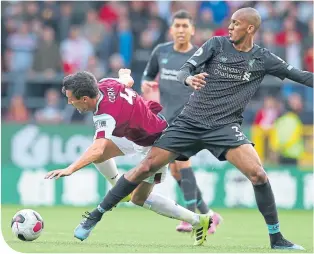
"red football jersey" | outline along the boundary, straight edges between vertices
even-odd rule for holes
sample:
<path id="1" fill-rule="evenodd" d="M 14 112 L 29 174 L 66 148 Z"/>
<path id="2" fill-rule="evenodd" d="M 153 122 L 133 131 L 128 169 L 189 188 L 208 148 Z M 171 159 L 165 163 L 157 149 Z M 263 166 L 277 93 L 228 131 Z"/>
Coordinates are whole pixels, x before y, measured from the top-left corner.
<path id="1" fill-rule="evenodd" d="M 146 101 L 134 91 L 131 89 L 126 87 L 116 79 L 109 78 L 107 79 L 103 79 L 98 83 L 101 96 L 99 98 L 93 118 L 96 130 L 94 139 L 101 138 L 110 139 L 112 135 L 119 137 L 125 137 L 129 140 L 141 146 L 151 146 L 154 142 L 161 134 L 163 130 L 167 127 L 167 122 L 156 115 L 162 110 L 162 106 L 159 103 L 151 101 Z"/>

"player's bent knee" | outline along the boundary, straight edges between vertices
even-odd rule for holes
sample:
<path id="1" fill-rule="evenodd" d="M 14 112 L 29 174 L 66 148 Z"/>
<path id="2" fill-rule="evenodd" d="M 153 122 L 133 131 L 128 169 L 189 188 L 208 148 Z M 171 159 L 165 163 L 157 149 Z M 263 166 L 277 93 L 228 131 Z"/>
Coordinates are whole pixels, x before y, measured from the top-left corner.
<path id="1" fill-rule="evenodd" d="M 267 179 L 267 175 L 265 171 L 262 166 L 259 165 L 258 164 L 249 176 L 249 179 L 252 183 L 254 185 L 259 185 L 265 183 L 266 183 Z"/>

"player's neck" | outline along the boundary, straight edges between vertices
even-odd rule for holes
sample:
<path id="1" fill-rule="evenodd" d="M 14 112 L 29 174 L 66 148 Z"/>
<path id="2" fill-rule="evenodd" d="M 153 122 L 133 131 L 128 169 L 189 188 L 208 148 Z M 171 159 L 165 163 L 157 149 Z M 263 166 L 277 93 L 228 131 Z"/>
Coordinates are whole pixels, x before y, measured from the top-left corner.
<path id="1" fill-rule="evenodd" d="M 174 50 L 178 52 L 185 53 L 189 51 L 193 48 L 193 45 L 189 42 L 185 44 L 175 44 L 174 42 L 174 47 L 173 45 Z"/>
<path id="2" fill-rule="evenodd" d="M 245 41 L 238 43 L 240 44 L 235 44 L 233 43 L 234 48 L 239 51 L 244 52 L 248 52 L 252 49 L 254 45 L 253 40 L 252 38 L 248 38 L 247 40 L 243 40 Z"/>

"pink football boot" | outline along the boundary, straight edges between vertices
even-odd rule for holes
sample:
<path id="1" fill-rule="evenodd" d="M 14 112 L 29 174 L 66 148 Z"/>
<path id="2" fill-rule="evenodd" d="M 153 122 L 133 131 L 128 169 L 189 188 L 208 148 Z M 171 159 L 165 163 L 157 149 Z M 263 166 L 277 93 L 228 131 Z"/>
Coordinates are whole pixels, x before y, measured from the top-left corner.
<path id="1" fill-rule="evenodd" d="M 218 213 L 214 212 L 213 213 L 212 217 L 211 215 L 212 218 L 212 222 L 210 228 L 208 230 L 208 234 L 214 234 L 216 231 L 217 227 L 221 222 L 222 224 L 223 219 L 222 218 Z"/>
<path id="2" fill-rule="evenodd" d="M 193 228 L 191 224 L 187 223 L 188 222 L 181 221 L 181 223 L 176 227 L 176 231 L 181 232 L 191 232 Z"/>

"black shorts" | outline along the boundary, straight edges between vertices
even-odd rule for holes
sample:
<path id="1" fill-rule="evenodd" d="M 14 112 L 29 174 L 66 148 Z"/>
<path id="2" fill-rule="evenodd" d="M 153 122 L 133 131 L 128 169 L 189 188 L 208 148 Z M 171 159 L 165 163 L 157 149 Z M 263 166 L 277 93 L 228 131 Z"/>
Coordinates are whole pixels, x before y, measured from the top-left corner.
<path id="1" fill-rule="evenodd" d="M 215 157 L 221 161 L 226 160 L 225 155 L 227 151 L 231 148 L 237 147 L 244 144 L 250 144 L 254 145 L 244 134 L 241 129 L 241 126 L 237 123 L 229 124 L 213 130 L 197 127 L 191 123 L 185 120 L 180 116 L 166 129 L 158 140 L 156 140 L 153 146 L 176 153 L 178 156 L 176 160 L 186 161 L 192 156 L 204 149 L 209 150 Z"/>

